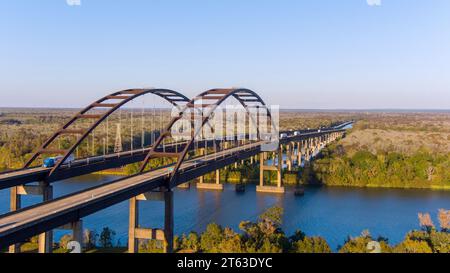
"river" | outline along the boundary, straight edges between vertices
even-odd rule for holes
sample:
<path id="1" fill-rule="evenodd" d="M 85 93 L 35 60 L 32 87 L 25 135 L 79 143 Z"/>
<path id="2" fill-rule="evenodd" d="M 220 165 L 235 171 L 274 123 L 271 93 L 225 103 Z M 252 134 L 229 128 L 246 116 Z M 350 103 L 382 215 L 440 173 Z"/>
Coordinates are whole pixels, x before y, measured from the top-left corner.
<path id="1" fill-rule="evenodd" d="M 259 214 L 269 207 L 277 205 L 284 208 L 283 228 L 289 236 L 297 229 L 301 229 L 309 236 L 315 235 L 324 237 L 333 249 L 343 244 L 348 235 L 356 236 L 366 229 L 370 230 L 372 235 L 388 237 L 391 243 L 398 243 L 409 230 L 418 228 L 417 212 L 430 212 L 435 222 L 438 208 L 450 209 L 450 192 L 425 190 L 383 189 L 366 189 L 333 187 L 307 188 L 303 197 L 295 197 L 292 190 L 288 188 L 286 195 L 263 194 L 255 192 L 255 185 L 248 185 L 245 193 L 235 193 L 233 185 L 226 184 L 223 192 L 198 190 L 193 187 L 188 190 L 176 189 L 174 198 L 175 214 L 175 233 L 179 234 L 193 231 L 202 232 L 209 223 L 214 222 L 237 230 L 241 220 L 256 220 Z M 123 246 L 127 243 L 128 213 L 128 202 L 124 202 L 84 218 L 84 227 L 99 232 L 105 225 L 116 231 L 116 241 Z M 118 177 L 112 176 L 88 175 L 59 182 L 54 184 L 54 196 L 56 197 L 108 182 Z M 143 202 L 140 209 L 141 227 L 163 227 L 163 204 L 159 202 Z M 0 195 L 0 213 L 6 213 L 9 208 L 9 190 L 1 190 Z M 40 198 L 27 196 L 22 199 L 25 206 L 39 202 Z M 55 231 L 55 242 L 63 235 L 65 231 Z"/>

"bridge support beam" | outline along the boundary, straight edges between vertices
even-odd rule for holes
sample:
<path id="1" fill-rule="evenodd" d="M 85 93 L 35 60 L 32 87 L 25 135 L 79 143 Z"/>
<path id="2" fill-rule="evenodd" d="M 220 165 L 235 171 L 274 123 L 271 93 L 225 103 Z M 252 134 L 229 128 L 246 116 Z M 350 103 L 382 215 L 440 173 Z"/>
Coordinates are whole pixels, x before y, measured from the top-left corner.
<path id="1" fill-rule="evenodd" d="M 297 145 L 297 166 L 300 167 L 301 167 L 302 161 L 302 147 L 301 142 L 298 142 Z"/>
<path id="2" fill-rule="evenodd" d="M 197 189 L 212 190 L 224 190 L 224 185 L 220 183 L 220 170 L 216 170 L 215 173 L 215 183 L 206 183 L 200 182 L 202 183 L 197 183 Z"/>
<path id="3" fill-rule="evenodd" d="M 265 165 L 264 156 L 260 154 L 260 184 L 256 189 L 257 192 L 276 193 L 285 193 L 285 189 L 282 185 L 282 166 L 283 162 L 282 155 L 282 150 L 281 146 L 279 146 L 278 151 L 278 156 L 277 165 L 275 166 Z M 264 183 L 264 171 L 276 171 L 277 173 L 277 186 L 265 186 Z"/>
<path id="4" fill-rule="evenodd" d="M 38 244 L 39 242 L 39 253 L 51 253 L 53 249 L 53 231 L 49 231 L 39 235 Z M 40 187 L 42 191 L 43 201 L 45 202 L 53 199 L 53 187 L 48 184 L 49 183 L 43 182 L 41 182 L 39 187 Z"/>
<path id="5" fill-rule="evenodd" d="M 154 240 L 162 241 L 165 254 L 166 253 L 173 253 L 173 235 L 174 237 L 173 228 L 174 224 L 173 213 L 173 192 L 169 190 L 165 190 L 165 191 L 145 193 L 130 199 L 129 206 L 129 216 L 128 249 L 128 253 L 138 253 L 139 249 L 139 239 Z M 164 202 L 164 229 L 157 229 L 141 228 L 139 225 L 139 201 L 160 201 Z"/>
<path id="6" fill-rule="evenodd" d="M 53 199 L 53 187 L 46 182 L 39 182 L 39 185 L 27 185 L 19 186 L 11 188 L 10 210 L 15 211 L 21 209 L 21 200 L 23 195 L 35 195 L 43 197 L 43 202 L 45 202 Z M 48 231 L 44 233 L 38 235 L 38 253 L 51 253 L 53 249 L 53 231 Z M 20 253 L 20 244 L 16 244 L 9 247 L 9 253 Z"/>
<path id="7" fill-rule="evenodd" d="M 20 209 L 21 207 L 21 195 L 18 194 L 18 187 L 12 187 L 10 193 L 10 211 L 12 212 Z M 9 253 L 19 253 L 20 251 L 20 244 L 14 244 L 9 247 Z"/>
<path id="8" fill-rule="evenodd" d="M 294 144 L 288 143 L 286 146 L 286 163 L 288 171 L 292 171 L 292 151 L 293 147 L 292 145 Z"/>

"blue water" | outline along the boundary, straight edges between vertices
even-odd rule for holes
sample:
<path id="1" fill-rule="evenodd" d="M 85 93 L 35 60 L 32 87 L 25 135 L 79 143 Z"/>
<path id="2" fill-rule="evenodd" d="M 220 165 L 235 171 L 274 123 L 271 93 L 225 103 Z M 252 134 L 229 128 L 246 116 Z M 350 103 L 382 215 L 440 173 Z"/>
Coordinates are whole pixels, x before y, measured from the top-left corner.
<path id="1" fill-rule="evenodd" d="M 417 212 L 430 212 L 437 224 L 436 215 L 439 208 L 450 209 L 450 192 L 446 191 L 417 190 L 345 188 L 335 187 L 308 188 L 303 197 L 295 197 L 291 189 L 284 195 L 277 195 L 256 193 L 254 185 L 247 186 L 246 193 L 235 193 L 233 185 L 225 185 L 225 190 L 221 192 L 198 190 L 193 187 L 188 190 L 176 189 L 174 197 L 175 215 L 175 232 L 179 234 L 191 231 L 202 232 L 209 223 L 214 222 L 237 230 L 241 220 L 255 220 L 265 209 L 275 205 L 282 206 L 284 210 L 283 228 L 289 236 L 297 229 L 302 229 L 308 236 L 316 235 L 324 237 L 334 249 L 343 244 L 345 239 L 349 235 L 356 236 L 368 228 L 373 236 L 381 235 L 389 238 L 391 243 L 397 243 L 402 240 L 407 231 L 418 228 Z M 116 231 L 116 240 L 122 245 L 127 244 L 128 212 L 128 202 L 123 202 L 85 218 L 83 227 L 100 232 L 103 227 L 107 226 Z M 55 197 L 90 187 L 113 180 L 113 176 L 91 175 L 60 182 L 54 184 Z M 141 226 L 157 228 L 163 226 L 163 204 L 159 202 L 142 202 L 140 208 Z M 6 213 L 9 208 L 9 191 L 3 190 L 0 194 L 0 213 Z M 39 202 L 40 198 L 25 196 L 23 200 L 25 206 Z M 55 242 L 59 239 L 66 231 L 55 231 Z"/>

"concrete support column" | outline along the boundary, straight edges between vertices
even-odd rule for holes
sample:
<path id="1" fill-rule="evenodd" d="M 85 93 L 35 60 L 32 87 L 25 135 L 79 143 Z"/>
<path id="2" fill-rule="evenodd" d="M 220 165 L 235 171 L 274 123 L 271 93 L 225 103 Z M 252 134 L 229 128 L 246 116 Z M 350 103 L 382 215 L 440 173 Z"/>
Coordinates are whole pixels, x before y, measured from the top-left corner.
<path id="1" fill-rule="evenodd" d="M 280 188 L 282 187 L 282 173 L 283 159 L 282 161 L 283 155 L 281 145 L 278 150 L 278 164 L 277 169 L 278 167 L 277 176 L 277 187 Z"/>
<path id="2" fill-rule="evenodd" d="M 202 176 L 199 177 L 199 182 L 200 184 L 204 183 L 204 177 Z M 204 148 L 201 148 L 200 150 L 200 154 L 203 155 L 205 155 L 206 152 Z"/>
<path id="3" fill-rule="evenodd" d="M 266 157 L 266 153 L 262 153 L 264 154 L 264 156 L 260 155 L 260 187 L 263 187 L 264 185 L 264 164 L 265 160 L 264 160 Z"/>
<path id="4" fill-rule="evenodd" d="M 291 144 L 287 144 L 286 147 L 286 161 L 288 170 L 291 171 L 292 169 L 292 146 Z"/>
<path id="5" fill-rule="evenodd" d="M 216 184 L 218 184 L 219 186 L 220 182 L 220 170 L 218 170 L 220 169 L 216 170 Z"/>
<path id="6" fill-rule="evenodd" d="M 46 182 L 40 182 L 39 185 L 29 185 L 19 186 L 11 188 L 10 197 L 10 207 L 11 211 L 15 211 L 21 209 L 21 195 L 38 195 L 43 197 L 43 201 L 45 202 L 53 199 L 53 188 Z M 38 249 L 39 253 L 51 253 L 53 246 L 53 233 L 51 230 L 38 235 Z M 16 253 L 20 252 L 20 244 L 16 244 L 9 247 L 9 253 Z"/>
<path id="7" fill-rule="evenodd" d="M 174 223 L 173 208 L 173 192 L 169 190 L 165 191 L 155 192 L 149 192 L 142 194 L 130 199 L 129 215 L 128 250 L 129 253 L 138 253 L 139 248 L 138 241 L 140 239 L 155 240 L 162 241 L 163 243 L 164 252 L 169 253 L 173 252 L 173 239 L 174 235 L 173 230 Z M 164 202 L 164 229 L 155 229 L 143 228 L 139 226 L 139 201 L 160 201 Z"/>
<path id="8" fill-rule="evenodd" d="M 72 226 L 73 240 L 80 243 L 80 244 L 82 248 L 84 243 L 83 232 L 83 221 L 81 220 L 78 221 L 74 222 L 73 221 Z"/>
<path id="9" fill-rule="evenodd" d="M 164 227 L 164 252 L 167 253 L 173 253 L 174 228 L 174 218 L 173 213 L 174 215 L 173 206 L 173 193 L 170 189 L 168 191 L 164 193 L 165 212 Z"/>
<path id="10" fill-rule="evenodd" d="M 21 208 L 21 197 L 18 193 L 18 187 L 12 187 L 10 193 L 10 211 L 12 212 L 17 210 Z M 9 253 L 19 253 L 20 251 L 20 244 L 14 244 L 9 247 Z"/>
<path id="11" fill-rule="evenodd" d="M 39 248 L 38 246 L 39 253 L 51 253 L 53 249 L 53 230 L 52 232 L 51 230 L 46 232 L 39 235 L 38 242 Z M 43 200 L 45 202 L 53 199 L 53 187 L 51 186 L 46 182 L 41 182 L 39 186 L 40 186 L 42 190 Z"/>
<path id="12" fill-rule="evenodd" d="M 138 253 L 138 241 L 136 237 L 136 229 L 138 226 L 139 212 L 138 203 L 136 197 L 134 197 L 130 199 L 129 204 L 129 222 L 128 243 L 128 253 Z"/>

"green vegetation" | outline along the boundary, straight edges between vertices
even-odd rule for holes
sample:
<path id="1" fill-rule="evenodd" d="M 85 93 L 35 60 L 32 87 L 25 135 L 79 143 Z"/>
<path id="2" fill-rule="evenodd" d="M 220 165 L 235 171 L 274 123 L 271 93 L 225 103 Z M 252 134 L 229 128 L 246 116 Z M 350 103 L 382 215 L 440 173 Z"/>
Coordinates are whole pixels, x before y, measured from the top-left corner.
<path id="1" fill-rule="evenodd" d="M 314 161 L 309 171 L 313 173 L 309 180 L 317 180 L 327 185 L 336 186 L 379 187 L 416 188 L 450 189 L 450 119 L 448 114 L 423 114 L 391 115 L 376 115 L 370 116 L 358 122 L 352 130 L 348 133 L 347 137 L 323 150 L 321 159 Z"/>
<path id="2" fill-rule="evenodd" d="M 450 189 L 450 117 L 448 113 L 369 113 L 365 114 L 361 113 L 353 129 L 348 132 L 345 138 L 323 150 L 319 158 L 301 170 L 296 170 L 290 173 L 286 172 L 283 176 L 285 184 L 294 184 L 296 172 L 301 183 L 315 184 L 317 183 L 331 186 L 378 187 L 413 188 Z"/>
<path id="3" fill-rule="evenodd" d="M 327 156 L 312 163 L 312 169 L 317 179 L 327 185 L 336 186 L 381 187 L 412 188 L 421 188 L 450 189 L 450 154 L 446 155 L 434 154 L 423 150 L 410 155 L 402 154 L 394 152 L 373 154 L 366 150 L 359 151 L 350 156 L 343 151 L 342 145 L 333 145 L 324 152 Z"/>
<path id="4" fill-rule="evenodd" d="M 257 222 L 242 221 L 240 225 L 241 233 L 237 233 L 229 228 L 225 228 L 213 223 L 207 226 L 206 230 L 200 234 L 193 232 L 187 235 L 183 234 L 175 239 L 174 247 L 177 252 L 186 253 L 202 252 L 207 253 L 331 253 L 332 251 L 326 240 L 320 237 L 309 237 L 299 230 L 294 233 L 291 237 L 287 237 L 280 227 L 283 211 L 280 207 L 274 207 L 269 209 L 259 217 Z M 449 230 L 450 220 L 450 211 L 439 210 L 440 232 L 434 226 L 429 226 L 429 214 L 424 214 L 428 220 L 424 222 L 420 217 L 422 229 L 409 232 L 403 241 L 396 245 L 390 245 L 388 239 L 381 237 L 373 238 L 368 231 L 363 231 L 359 237 L 349 237 L 338 250 L 339 253 L 367 253 L 374 250 L 367 246 L 373 241 L 378 242 L 383 253 L 450 253 L 450 234 Z M 147 252 L 160 252 L 161 248 L 152 249 L 147 247 Z"/>
<path id="5" fill-rule="evenodd" d="M 174 244 L 175 251 L 181 253 L 316 253 L 329 253 L 333 252 L 324 238 L 315 236 L 311 237 L 307 236 L 302 231 L 298 230 L 288 238 L 281 228 L 283 213 L 283 209 L 278 207 L 272 207 L 262 214 L 256 222 L 244 221 L 239 224 L 240 231 L 239 233 L 229 228 L 212 223 L 208 225 L 205 231 L 200 234 L 194 232 L 175 237 Z M 378 242 L 383 253 L 450 253 L 450 211 L 441 209 L 438 215 L 439 229 L 434 224 L 428 213 L 418 213 L 421 230 L 414 230 L 408 233 L 403 241 L 396 245 L 390 245 L 388 239 L 383 237 L 373 238 L 367 230 L 362 232 L 360 236 L 347 238 L 343 245 L 338 247 L 337 253 L 367 253 L 373 250 L 368 244 L 373 241 Z M 114 245 L 114 231 L 105 226 L 100 236 L 94 231 L 84 230 L 84 253 L 125 253 L 127 248 Z M 163 253 L 163 246 L 161 241 L 151 240 L 139 240 L 139 253 Z M 55 244 L 54 253 L 66 253 L 70 250 L 64 248 L 71 239 L 71 235 L 66 235 L 60 238 L 59 244 Z M 33 237 L 30 241 L 22 244 L 21 252 L 37 252 L 37 237 Z"/>

